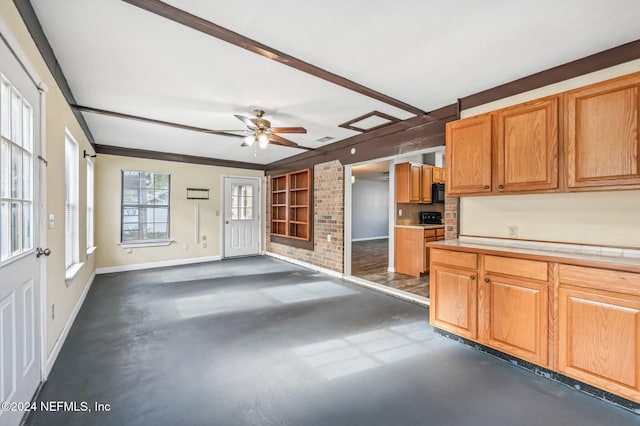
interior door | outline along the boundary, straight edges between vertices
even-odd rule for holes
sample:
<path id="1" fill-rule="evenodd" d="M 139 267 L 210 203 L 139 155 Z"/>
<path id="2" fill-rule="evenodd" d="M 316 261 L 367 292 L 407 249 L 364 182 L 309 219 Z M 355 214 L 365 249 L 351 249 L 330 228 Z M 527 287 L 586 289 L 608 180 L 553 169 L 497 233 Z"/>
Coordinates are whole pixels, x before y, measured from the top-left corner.
<path id="1" fill-rule="evenodd" d="M 260 251 L 259 192 L 259 179 L 253 178 L 224 177 L 224 257 L 231 257 L 257 255 Z"/>
<path id="2" fill-rule="evenodd" d="M 41 332 L 40 267 L 35 248 L 38 244 L 39 202 L 39 126 L 35 123 L 40 123 L 38 90 L 3 41 L 0 44 L 0 235 L 0 401 L 9 403 L 30 401 L 41 379 Z M 20 410 L 10 411 L 0 410 L 0 425 L 18 425 L 24 412 Z"/>

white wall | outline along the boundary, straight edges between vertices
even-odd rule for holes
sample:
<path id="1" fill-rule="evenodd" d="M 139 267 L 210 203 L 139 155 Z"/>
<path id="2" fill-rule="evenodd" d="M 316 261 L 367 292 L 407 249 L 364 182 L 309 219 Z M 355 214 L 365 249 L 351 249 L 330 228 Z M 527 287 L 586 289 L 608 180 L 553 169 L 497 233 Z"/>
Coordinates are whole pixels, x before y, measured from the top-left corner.
<path id="1" fill-rule="evenodd" d="M 464 197 L 460 199 L 460 235 L 507 238 L 507 225 L 518 225 L 518 239 L 640 248 L 640 190 L 598 192 Z M 464 118 L 561 92 L 635 72 L 640 70 L 640 59 L 630 62 L 477 107 L 462 112 L 460 116 Z"/>
<path id="2" fill-rule="evenodd" d="M 389 223 L 389 182 L 363 179 L 357 179 L 352 186 L 352 240 L 366 239 L 378 237 L 388 237 Z"/>

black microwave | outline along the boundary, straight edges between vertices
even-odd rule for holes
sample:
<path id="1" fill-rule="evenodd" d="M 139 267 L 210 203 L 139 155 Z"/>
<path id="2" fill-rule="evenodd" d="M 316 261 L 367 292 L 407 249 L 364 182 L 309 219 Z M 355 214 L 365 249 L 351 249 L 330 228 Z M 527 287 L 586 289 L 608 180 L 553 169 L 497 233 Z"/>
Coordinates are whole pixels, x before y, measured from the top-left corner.
<path id="1" fill-rule="evenodd" d="M 445 199 L 445 184 L 443 183 L 433 183 L 432 186 L 432 203 L 444 203 Z"/>

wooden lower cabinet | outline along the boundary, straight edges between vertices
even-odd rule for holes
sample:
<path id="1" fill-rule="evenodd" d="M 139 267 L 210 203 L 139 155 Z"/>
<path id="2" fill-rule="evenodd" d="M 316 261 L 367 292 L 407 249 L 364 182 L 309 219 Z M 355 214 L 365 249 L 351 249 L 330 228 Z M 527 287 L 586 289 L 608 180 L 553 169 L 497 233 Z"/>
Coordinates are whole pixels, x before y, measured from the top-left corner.
<path id="1" fill-rule="evenodd" d="M 635 283 L 635 292 L 640 291 L 640 276 L 636 274 L 593 268 L 560 265 L 560 284 L 558 292 L 558 369 L 561 373 L 640 403 L 640 295 L 618 292 Z"/>
<path id="2" fill-rule="evenodd" d="M 431 248 L 431 294 L 430 321 L 433 326 L 496 349 L 636 402 L 640 402 L 640 273 L 629 272 L 535 260 L 458 251 Z"/>
<path id="3" fill-rule="evenodd" d="M 479 342 L 542 366 L 548 367 L 548 284 L 530 282 L 511 277 L 499 277 L 488 274 L 480 284 L 481 291 L 479 295 L 481 332 Z"/>
<path id="4" fill-rule="evenodd" d="M 419 227 L 412 228 L 400 227 L 395 227 L 395 254 L 396 272 L 399 273 L 419 277 L 423 273 L 429 272 L 430 261 L 428 243 L 439 240 L 444 240 L 444 228 L 430 229 L 423 229 Z"/>
<path id="5" fill-rule="evenodd" d="M 452 332 L 460 336 L 473 340 L 477 340 L 477 255 L 469 253 L 457 253 L 440 250 L 431 249 L 430 297 L 430 321 L 433 326 Z"/>

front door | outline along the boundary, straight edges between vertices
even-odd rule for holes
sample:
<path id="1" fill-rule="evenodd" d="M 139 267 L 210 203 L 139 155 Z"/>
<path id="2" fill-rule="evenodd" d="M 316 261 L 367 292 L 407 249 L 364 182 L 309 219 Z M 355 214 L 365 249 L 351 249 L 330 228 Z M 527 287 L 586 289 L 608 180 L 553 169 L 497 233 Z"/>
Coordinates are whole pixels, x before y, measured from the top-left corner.
<path id="1" fill-rule="evenodd" d="M 259 194 L 259 179 L 253 178 L 224 177 L 224 257 L 246 256 L 259 254 L 260 249 Z"/>
<path id="2" fill-rule="evenodd" d="M 18 403 L 30 401 L 41 379 L 41 343 L 40 260 L 36 259 L 35 249 L 39 241 L 39 159 L 40 134 L 39 92 L 4 42 L 0 41 L 0 360 L 0 402 Z M 0 410 L 0 425 L 17 425 L 25 411 L 18 406 L 10 407 L 10 411 Z"/>

